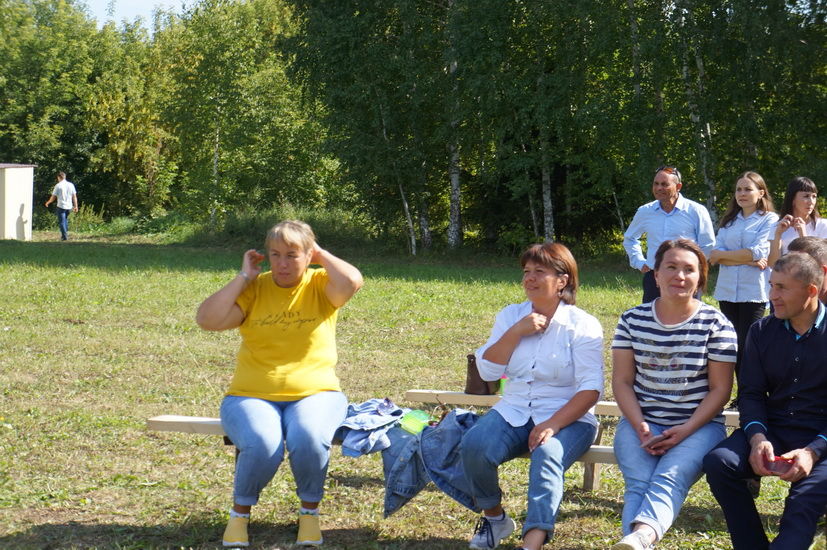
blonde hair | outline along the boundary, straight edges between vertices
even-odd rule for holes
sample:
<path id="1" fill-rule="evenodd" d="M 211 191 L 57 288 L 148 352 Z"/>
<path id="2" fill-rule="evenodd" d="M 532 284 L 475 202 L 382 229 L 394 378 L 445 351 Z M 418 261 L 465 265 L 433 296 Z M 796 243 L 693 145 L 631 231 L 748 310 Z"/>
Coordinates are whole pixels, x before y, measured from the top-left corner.
<path id="1" fill-rule="evenodd" d="M 283 242 L 289 246 L 295 246 L 307 252 L 313 248 L 316 238 L 312 229 L 307 223 L 297 220 L 285 220 L 272 227 L 268 232 L 265 241 L 265 247 L 269 248 L 274 241 L 279 241 Z"/>

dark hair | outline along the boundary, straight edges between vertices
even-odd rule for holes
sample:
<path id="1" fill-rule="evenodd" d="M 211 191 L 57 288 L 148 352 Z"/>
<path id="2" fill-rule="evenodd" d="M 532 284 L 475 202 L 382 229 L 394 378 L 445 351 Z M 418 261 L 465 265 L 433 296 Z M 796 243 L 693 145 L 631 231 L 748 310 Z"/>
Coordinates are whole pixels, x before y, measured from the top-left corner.
<path id="1" fill-rule="evenodd" d="M 790 252 L 781 257 L 773 267 L 773 271 L 787 274 L 806 285 L 814 285 L 817 289 L 821 288 L 823 282 L 824 274 L 822 267 L 815 258 L 803 252 Z"/>
<path id="2" fill-rule="evenodd" d="M 708 274 L 708 262 L 703 252 L 695 242 L 687 239 L 665 240 L 659 247 L 655 256 L 655 271 L 658 271 L 662 262 L 666 252 L 673 249 L 680 249 L 687 250 L 695 254 L 698 259 L 699 269 L 699 278 L 697 290 L 705 291 Z"/>
<path id="3" fill-rule="evenodd" d="M 65 179 L 66 175 L 65 172 L 61 171 L 57 173 L 56 176 L 57 177 L 61 179 Z"/>
<path id="4" fill-rule="evenodd" d="M 525 267 L 528 262 L 538 264 L 554 271 L 559 275 L 568 275 L 566 286 L 561 290 L 561 300 L 566 303 L 572 305 L 576 304 L 576 295 L 578 284 L 578 270 L 576 262 L 569 249 L 561 243 L 555 242 L 544 242 L 546 243 L 532 245 L 521 255 L 520 260 L 521 267 Z"/>
<path id="5" fill-rule="evenodd" d="M 802 252 L 812 257 L 823 266 L 827 266 L 827 239 L 814 236 L 799 237 L 791 241 L 788 247 L 788 252 Z"/>
<path id="6" fill-rule="evenodd" d="M 764 191 L 764 196 L 759 199 L 757 205 L 757 209 L 763 216 L 768 212 L 774 212 L 774 205 L 768 188 L 762 176 L 756 172 L 752 171 L 747 171 L 740 174 L 736 180 L 736 189 L 737 187 L 737 182 L 743 179 L 748 179 L 760 190 Z M 720 227 L 725 227 L 731 224 L 737 216 L 743 209 L 737 204 L 736 193 L 734 193 L 727 208 L 726 212 L 721 219 Z"/>
<path id="7" fill-rule="evenodd" d="M 787 215 L 793 215 L 793 201 L 798 192 L 819 193 L 815 184 L 809 177 L 797 176 L 788 182 L 780 214 L 781 219 Z M 819 215 L 817 204 L 809 218 L 805 222 L 809 221 L 814 228 Z"/>

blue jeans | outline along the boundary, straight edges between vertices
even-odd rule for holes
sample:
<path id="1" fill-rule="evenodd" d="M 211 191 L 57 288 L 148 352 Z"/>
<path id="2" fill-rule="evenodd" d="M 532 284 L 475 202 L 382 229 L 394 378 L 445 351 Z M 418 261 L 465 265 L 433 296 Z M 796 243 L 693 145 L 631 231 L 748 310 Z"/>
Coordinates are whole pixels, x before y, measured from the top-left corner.
<path id="1" fill-rule="evenodd" d="M 691 486 L 701 477 L 703 457 L 727 436 L 724 425 L 716 422 L 709 422 L 661 456 L 653 456 L 642 449 L 636 431 L 624 417 L 618 425 L 614 440 L 615 454 L 625 482 L 624 504 L 622 516 L 622 529 L 624 535 L 632 533 L 634 523 L 643 523 L 653 528 L 660 540 L 676 518 Z M 652 435 L 660 434 L 671 426 L 648 422 Z"/>
<path id="2" fill-rule="evenodd" d="M 251 397 L 225 396 L 220 408 L 220 415 L 223 428 L 238 450 L 234 488 L 234 503 L 245 506 L 252 506 L 258 502 L 260 492 L 272 479 L 284 457 L 285 445 L 289 450 L 290 466 L 297 485 L 296 493 L 301 500 L 307 502 L 318 502 L 322 499 L 333 435 L 345 418 L 348 401 L 342 392 L 321 392 L 296 401 L 274 402 Z"/>
<path id="3" fill-rule="evenodd" d="M 61 240 L 67 240 L 68 236 L 68 219 L 71 212 L 71 209 L 56 208 L 56 213 L 59 227 L 61 235 Z"/>
<path id="4" fill-rule="evenodd" d="M 540 529 L 547 532 L 547 539 L 552 536 L 564 488 L 564 472 L 587 450 L 595 439 L 596 427 L 588 423 L 578 421 L 567 426 L 530 454 L 527 513 L 523 528 L 523 536 L 531 529 Z M 463 437 L 460 449 L 464 472 L 476 505 L 483 509 L 490 509 L 501 503 L 502 495 L 499 485 L 497 468 L 501 464 L 528 452 L 528 437 L 535 424 L 532 420 L 520 427 L 513 427 L 495 410 L 490 410 Z"/>

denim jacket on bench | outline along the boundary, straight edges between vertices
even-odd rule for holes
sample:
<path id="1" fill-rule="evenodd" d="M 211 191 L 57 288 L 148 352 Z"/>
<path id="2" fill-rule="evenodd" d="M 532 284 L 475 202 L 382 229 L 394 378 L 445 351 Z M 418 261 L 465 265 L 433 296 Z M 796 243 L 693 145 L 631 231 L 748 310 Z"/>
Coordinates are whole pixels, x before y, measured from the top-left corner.
<path id="1" fill-rule="evenodd" d="M 419 435 L 413 435 L 398 427 L 392 429 L 387 433 L 392 445 L 383 451 L 383 461 L 386 488 L 384 516 L 388 517 L 424 488 L 432 480 L 443 492 L 464 506 L 476 512 L 481 510 L 474 505 L 470 492 L 469 485 L 464 475 L 459 451 L 463 434 L 476 423 L 478 415 L 462 409 L 454 409 L 435 427 L 426 427 Z"/>

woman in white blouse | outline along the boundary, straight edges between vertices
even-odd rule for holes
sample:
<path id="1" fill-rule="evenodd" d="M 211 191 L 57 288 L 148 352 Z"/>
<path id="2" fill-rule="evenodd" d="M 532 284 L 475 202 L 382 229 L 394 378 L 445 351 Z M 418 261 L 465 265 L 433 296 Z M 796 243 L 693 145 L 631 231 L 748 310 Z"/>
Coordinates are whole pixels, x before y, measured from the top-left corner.
<path id="1" fill-rule="evenodd" d="M 738 342 L 738 352 L 735 368 L 736 376 L 739 371 L 741 354 L 748 330 L 752 323 L 764 316 L 767 302 L 769 271 L 767 267 L 770 243 L 770 234 L 778 222 L 778 217 L 774 212 L 773 202 L 764 179 L 757 172 L 747 171 L 738 177 L 734 194 L 722 219 L 716 239 L 716 245 L 710 256 L 710 263 L 720 265 L 714 297 L 719 302 L 720 310 L 734 326 Z"/>
<path id="2" fill-rule="evenodd" d="M 820 218 L 817 206 L 818 191 L 814 182 L 806 177 L 799 176 L 794 178 L 788 183 L 780 214 L 781 218 L 776 227 L 770 246 L 768 265 L 772 268 L 779 257 L 786 253 L 790 242 L 796 238 L 806 236 L 814 236 L 827 239 L 827 220 Z"/>
<path id="3" fill-rule="evenodd" d="M 498 465 L 530 452 L 527 513 L 522 532 L 524 549 L 539 550 L 552 535 L 564 487 L 563 480 L 566 469 L 589 448 L 595 437 L 597 421 L 589 411 L 603 392 L 602 328 L 596 319 L 574 305 L 578 283 L 577 265 L 570 251 L 559 242 L 533 245 L 522 254 L 524 302 L 507 306 L 498 314 L 488 342 L 476 352 L 478 368 L 483 379 L 491 381 L 505 376 L 509 379 L 502 399 L 465 434 L 461 447 L 463 466 L 475 503 L 484 513 L 470 542 L 470 548 L 493 549 L 517 527 L 501 506 L 502 494 L 498 482 Z"/>

